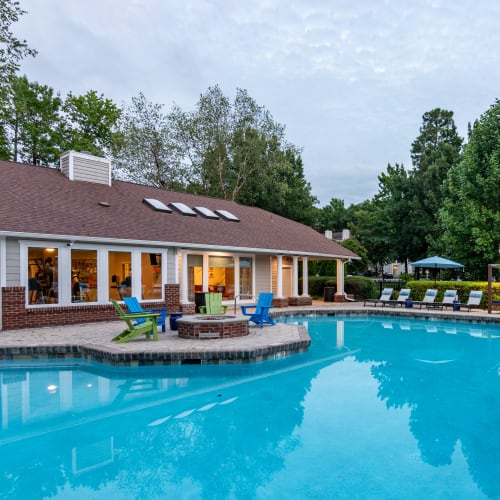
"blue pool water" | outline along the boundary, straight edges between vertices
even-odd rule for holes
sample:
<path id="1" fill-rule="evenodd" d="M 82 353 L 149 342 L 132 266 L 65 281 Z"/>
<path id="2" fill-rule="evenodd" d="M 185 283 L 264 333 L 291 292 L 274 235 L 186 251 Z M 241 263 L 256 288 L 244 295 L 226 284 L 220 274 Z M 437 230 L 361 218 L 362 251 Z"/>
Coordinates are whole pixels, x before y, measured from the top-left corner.
<path id="1" fill-rule="evenodd" d="M 1 410 L 0 457 L 0 498 L 27 499 L 154 499 L 167 498 L 190 499 L 328 499 L 333 498 L 358 499 L 500 499 L 500 326 L 384 317 L 287 318 L 307 325 L 312 341 L 309 352 L 284 359 L 248 365 L 159 367 L 135 369 L 113 368 L 85 362 L 0 363 Z"/>

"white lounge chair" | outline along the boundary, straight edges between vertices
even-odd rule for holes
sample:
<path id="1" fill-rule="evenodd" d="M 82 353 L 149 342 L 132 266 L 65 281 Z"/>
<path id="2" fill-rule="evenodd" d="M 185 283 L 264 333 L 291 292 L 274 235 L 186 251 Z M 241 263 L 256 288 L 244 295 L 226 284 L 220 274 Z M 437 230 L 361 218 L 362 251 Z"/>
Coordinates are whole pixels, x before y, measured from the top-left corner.
<path id="1" fill-rule="evenodd" d="M 435 300 L 437 295 L 437 290 L 435 289 L 427 289 L 425 293 L 424 298 L 422 301 L 414 301 L 413 304 L 414 307 L 418 306 L 421 308 L 430 304 L 434 303 Z"/>
<path id="2" fill-rule="evenodd" d="M 396 307 L 401 304 L 402 308 L 405 304 L 406 299 L 410 298 L 411 289 L 407 288 L 404 288 L 400 290 L 398 298 L 395 300 L 389 300 L 386 305 L 394 306 Z"/>
<path id="3" fill-rule="evenodd" d="M 479 308 L 483 293 L 482 291 L 471 291 L 469 295 L 468 302 L 465 304 L 461 304 L 461 307 L 467 307 L 469 312 L 472 308 Z"/>
<path id="4" fill-rule="evenodd" d="M 365 298 L 364 305 L 371 304 L 375 306 L 375 307 L 379 304 L 385 305 L 386 303 L 390 301 L 392 295 L 393 289 L 394 288 L 384 288 L 379 299 L 366 299 Z"/>
<path id="5" fill-rule="evenodd" d="M 443 300 L 440 302 L 434 302 L 427 304 L 428 309 L 429 308 L 440 308 L 442 309 L 446 307 L 453 307 L 454 302 L 458 300 L 457 294 L 457 290 L 446 290 L 444 293 Z"/>

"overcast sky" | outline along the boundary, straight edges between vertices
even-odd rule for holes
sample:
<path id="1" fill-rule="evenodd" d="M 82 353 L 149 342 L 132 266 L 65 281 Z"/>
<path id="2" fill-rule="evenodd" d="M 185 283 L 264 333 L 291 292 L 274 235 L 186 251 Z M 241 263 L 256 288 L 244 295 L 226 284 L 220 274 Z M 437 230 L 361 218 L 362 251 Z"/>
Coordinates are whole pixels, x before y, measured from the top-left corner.
<path id="1" fill-rule="evenodd" d="M 418 135 L 423 113 L 437 107 L 453 111 L 460 135 L 466 136 L 467 124 L 480 117 L 500 95 L 500 2 L 496 0 L 217 0 L 20 0 L 21 7 L 28 11 L 14 27 L 15 32 L 39 52 L 36 58 L 23 61 L 21 71 L 30 79 L 52 87 L 64 96 L 69 90 L 78 95 L 93 89 L 122 106 L 142 91 L 150 102 L 164 104 L 167 112 L 175 102 L 187 111 L 193 109 L 201 93 L 216 84 L 232 99 L 236 88 L 246 89 L 255 100 L 270 111 L 274 119 L 285 126 L 287 139 L 302 149 L 305 176 L 323 207 L 333 198 L 344 199 L 346 206 L 371 198 L 378 191 L 378 176 L 389 164 L 402 163 L 410 169 L 410 145 Z"/>

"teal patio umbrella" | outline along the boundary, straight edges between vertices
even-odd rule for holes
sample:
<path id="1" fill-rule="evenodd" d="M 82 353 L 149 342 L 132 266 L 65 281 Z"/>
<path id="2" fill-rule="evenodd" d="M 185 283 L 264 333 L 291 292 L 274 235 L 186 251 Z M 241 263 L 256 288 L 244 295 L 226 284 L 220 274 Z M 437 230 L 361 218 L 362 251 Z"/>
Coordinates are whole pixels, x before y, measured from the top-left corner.
<path id="1" fill-rule="evenodd" d="M 413 262 L 411 265 L 414 267 L 433 269 L 437 270 L 440 269 L 465 268 L 462 264 L 456 262 L 439 256 L 433 256 L 417 261 Z"/>

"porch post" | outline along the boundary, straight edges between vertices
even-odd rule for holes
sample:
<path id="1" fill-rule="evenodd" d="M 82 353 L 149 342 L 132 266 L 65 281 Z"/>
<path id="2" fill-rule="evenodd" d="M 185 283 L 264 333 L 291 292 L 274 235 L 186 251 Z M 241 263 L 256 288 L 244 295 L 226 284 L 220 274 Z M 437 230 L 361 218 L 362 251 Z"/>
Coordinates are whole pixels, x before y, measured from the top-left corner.
<path id="1" fill-rule="evenodd" d="M 488 284 L 487 290 L 488 296 L 488 303 L 487 301 L 488 309 L 488 314 L 492 314 L 492 283 L 493 271 L 492 273 L 493 266 L 490 264 L 488 264 L 488 276 L 487 274 Z"/>
<path id="2" fill-rule="evenodd" d="M 181 294 L 180 301 L 182 305 L 188 303 L 188 258 L 187 251 L 183 250 L 182 253 L 181 285 Z"/>
<path id="3" fill-rule="evenodd" d="M 277 258 L 277 296 L 278 298 L 282 298 L 283 296 L 282 269 L 282 255 L 278 255 Z"/>
<path id="4" fill-rule="evenodd" d="M 175 269 L 173 274 L 174 276 L 174 284 L 179 284 L 180 282 L 179 269 L 179 249 L 175 247 L 174 255 L 175 265 Z M 168 283 L 166 277 L 163 283 Z M 165 268 L 165 273 L 169 272 Z"/>
<path id="5" fill-rule="evenodd" d="M 302 296 L 308 296 L 308 258 L 306 257 L 302 257 Z"/>
<path id="6" fill-rule="evenodd" d="M 234 256 L 233 263 L 234 261 L 234 298 L 238 297 L 240 293 L 240 260 L 239 256 Z"/>
<path id="7" fill-rule="evenodd" d="M 334 297 L 335 302 L 345 302 L 344 287 L 344 263 L 342 259 L 336 259 L 336 263 L 337 277 L 336 282 L 337 286 L 337 290 L 335 294 L 335 299 Z"/>
<path id="8" fill-rule="evenodd" d="M 208 254 L 203 254 L 202 259 L 202 290 L 205 294 L 209 292 L 209 258 Z"/>
<path id="9" fill-rule="evenodd" d="M 293 276 L 293 285 L 292 296 L 294 297 L 298 297 L 298 258 L 297 256 L 293 256 L 293 266 L 292 270 Z"/>

